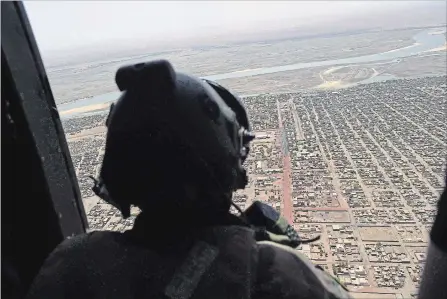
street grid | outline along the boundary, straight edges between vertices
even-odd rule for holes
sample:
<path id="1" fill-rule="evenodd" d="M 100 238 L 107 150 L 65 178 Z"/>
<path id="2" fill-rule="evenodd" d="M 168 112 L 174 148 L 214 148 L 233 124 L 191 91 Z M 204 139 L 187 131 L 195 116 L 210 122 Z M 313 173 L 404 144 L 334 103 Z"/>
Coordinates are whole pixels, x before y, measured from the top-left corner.
<path id="1" fill-rule="evenodd" d="M 316 263 L 337 277 L 352 291 L 357 292 L 401 295 L 406 299 L 416 294 L 424 262 L 430 227 L 436 212 L 436 204 L 443 186 L 447 153 L 447 125 L 446 119 L 447 97 L 446 76 L 415 79 L 405 79 L 374 83 L 333 91 L 310 91 L 271 95 L 267 94 L 243 98 L 257 139 L 253 141 L 246 167 L 250 176 L 247 188 L 236 192 L 233 200 L 244 209 L 255 199 L 267 202 L 283 214 L 294 226 L 304 239 L 321 234 L 321 239 L 314 243 L 303 245 L 298 249 Z M 64 125 L 91 229 L 124 231 L 131 228 L 138 209 L 133 209 L 130 219 L 123 220 L 118 211 L 94 196 L 87 175 L 97 175 L 104 152 L 105 130 L 105 114 L 65 120 Z"/>

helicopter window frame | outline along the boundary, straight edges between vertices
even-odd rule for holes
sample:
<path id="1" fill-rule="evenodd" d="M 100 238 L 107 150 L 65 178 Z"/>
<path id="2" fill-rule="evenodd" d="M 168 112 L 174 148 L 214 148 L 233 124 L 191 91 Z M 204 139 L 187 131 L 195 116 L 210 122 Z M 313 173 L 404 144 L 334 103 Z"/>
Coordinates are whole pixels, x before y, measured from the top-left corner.
<path id="1" fill-rule="evenodd" d="M 2 12 L 2 58 L 6 63 L 11 75 L 13 88 L 16 94 L 21 108 L 32 136 L 35 148 L 40 158 L 44 176 L 53 207 L 58 218 L 60 229 L 64 238 L 70 237 L 88 231 L 88 225 L 87 219 L 84 209 L 76 175 L 58 111 L 38 47 L 24 6 L 22 2 L 2 2 L 1 6 Z"/>

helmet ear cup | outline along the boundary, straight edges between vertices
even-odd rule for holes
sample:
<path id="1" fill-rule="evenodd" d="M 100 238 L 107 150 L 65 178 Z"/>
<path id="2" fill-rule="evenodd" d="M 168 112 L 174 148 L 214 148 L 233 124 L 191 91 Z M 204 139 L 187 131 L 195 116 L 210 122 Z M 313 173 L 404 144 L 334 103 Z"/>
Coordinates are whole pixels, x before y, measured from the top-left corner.
<path id="1" fill-rule="evenodd" d="M 250 126 L 247 113 L 241 101 L 237 96 L 233 94 L 224 87 L 217 83 L 209 80 L 204 79 L 218 94 L 227 105 L 235 112 L 237 120 L 239 124 L 243 129 L 241 136 L 240 136 L 242 140 L 241 149 L 244 148 L 245 154 L 241 156 L 242 163 L 244 163 L 250 151 L 249 144 L 256 136 L 250 132 Z"/>
<path id="2" fill-rule="evenodd" d="M 247 130 L 250 131 L 250 125 L 248 119 L 247 113 L 240 99 L 225 88 L 217 83 L 216 82 L 204 79 L 204 81 L 208 83 L 218 94 L 233 111 L 235 112 L 238 123 Z"/>

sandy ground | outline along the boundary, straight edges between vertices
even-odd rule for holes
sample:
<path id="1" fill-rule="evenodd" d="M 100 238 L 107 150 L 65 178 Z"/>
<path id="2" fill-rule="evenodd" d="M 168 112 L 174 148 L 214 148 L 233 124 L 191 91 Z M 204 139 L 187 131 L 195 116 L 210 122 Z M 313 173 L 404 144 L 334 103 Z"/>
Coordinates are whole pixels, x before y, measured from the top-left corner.
<path id="1" fill-rule="evenodd" d="M 446 32 L 446 30 L 442 30 L 438 31 L 428 33 L 431 35 L 439 35 L 447 33 Z"/>
<path id="2" fill-rule="evenodd" d="M 324 75 L 328 75 L 340 68 L 341 67 L 333 67 L 319 73 L 319 78 L 324 82 L 320 84 L 315 88 L 328 89 L 334 89 L 343 87 L 343 85 L 341 81 L 327 81 L 324 76 Z"/>
<path id="3" fill-rule="evenodd" d="M 317 86 L 317 88 L 326 89 L 333 89 L 342 88 L 346 86 L 342 81 L 325 81 L 325 82 Z"/>
<path id="4" fill-rule="evenodd" d="M 90 105 L 82 107 L 72 109 L 61 111 L 60 110 L 60 115 L 68 115 L 78 113 L 82 113 L 89 112 L 97 110 L 107 109 L 110 105 L 109 103 L 106 103 L 102 104 L 98 104 Z"/>
<path id="5" fill-rule="evenodd" d="M 411 45 L 405 47 L 397 48 L 383 53 L 390 53 L 402 50 L 402 49 L 406 49 L 414 47 L 420 45 L 420 43 L 413 43 L 415 44 Z"/>
<path id="6" fill-rule="evenodd" d="M 332 67 L 324 71 L 319 73 L 319 77 L 323 82 L 315 87 L 315 88 L 320 89 L 336 89 L 345 88 L 350 86 L 354 83 L 349 80 L 328 80 L 327 81 L 326 76 L 331 74 L 341 69 L 345 68 L 345 66 L 335 66 L 337 67 Z M 376 76 L 378 74 L 376 70 L 373 68 L 374 73 L 366 79 Z"/>
<path id="7" fill-rule="evenodd" d="M 95 135 L 102 134 L 106 133 L 107 130 L 105 126 L 99 126 L 90 129 L 84 130 L 82 132 L 75 134 L 71 134 L 67 135 L 67 139 L 70 141 L 76 140 L 77 139 L 81 139 L 90 136 Z"/>
<path id="8" fill-rule="evenodd" d="M 355 299 L 396 299 L 396 295 L 395 294 L 377 293 L 351 293 L 351 294 L 354 298 Z"/>
<path id="9" fill-rule="evenodd" d="M 233 45 L 222 45 L 218 47 L 196 48 L 187 47 L 173 51 L 151 53 L 144 51 L 143 55 L 133 56 L 133 51 L 122 53 L 123 60 L 115 57 L 101 57 L 99 61 L 91 61 L 86 57 L 76 57 L 76 61 L 85 61 L 82 63 L 70 62 L 74 59 L 63 58 L 64 67 L 47 70 L 54 97 L 58 104 L 64 103 L 78 99 L 116 91 L 116 86 L 114 78 L 116 70 L 124 64 L 129 64 L 162 58 L 170 60 L 176 70 L 202 76 L 252 69 L 299 63 L 354 57 L 375 54 L 414 44 L 412 37 L 417 31 L 413 30 L 366 33 L 347 36 L 336 36 L 328 38 L 297 39 L 269 41 L 268 45 L 252 42 Z M 313 87 L 314 79 L 311 74 L 307 75 L 311 79 L 296 79 L 290 84 L 289 78 L 286 85 L 281 85 L 288 73 L 281 73 L 263 77 L 262 81 L 247 85 L 245 80 L 231 80 L 236 89 L 244 94 L 254 94 L 271 91 L 296 91 L 297 89 Z M 300 70 L 299 74 L 304 74 L 306 70 Z M 246 81 L 256 81 L 255 77 Z"/>
<path id="10" fill-rule="evenodd" d="M 432 50 L 424 51 L 427 52 L 433 52 L 442 51 L 446 51 L 447 49 L 447 43 L 443 45 L 443 46 L 431 49 Z"/>

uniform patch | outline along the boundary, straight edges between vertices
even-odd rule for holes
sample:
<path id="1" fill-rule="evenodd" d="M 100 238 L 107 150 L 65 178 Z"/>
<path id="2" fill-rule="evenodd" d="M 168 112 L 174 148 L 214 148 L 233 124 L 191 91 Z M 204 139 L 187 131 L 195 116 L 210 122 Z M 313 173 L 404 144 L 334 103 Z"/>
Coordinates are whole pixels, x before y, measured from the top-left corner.
<path id="1" fill-rule="evenodd" d="M 173 277 L 165 290 L 165 295 L 172 299 L 187 299 L 191 297 L 201 278 L 206 271 L 218 255 L 218 249 L 211 245 L 201 241 L 198 241 L 193 247 L 183 263 L 176 271 Z"/>

